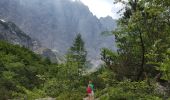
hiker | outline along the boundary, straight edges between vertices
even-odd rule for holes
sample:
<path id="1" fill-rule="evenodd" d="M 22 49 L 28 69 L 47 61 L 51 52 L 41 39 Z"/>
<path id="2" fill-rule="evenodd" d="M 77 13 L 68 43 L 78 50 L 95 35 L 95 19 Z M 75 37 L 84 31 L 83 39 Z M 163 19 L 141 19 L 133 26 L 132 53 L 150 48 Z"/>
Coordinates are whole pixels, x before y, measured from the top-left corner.
<path id="1" fill-rule="evenodd" d="M 92 99 L 90 100 L 94 100 L 94 84 L 93 86 L 91 79 L 89 82 L 89 85 L 92 91 L 91 93 L 91 97 Z"/>
<path id="2" fill-rule="evenodd" d="M 88 100 L 92 100 L 92 90 L 89 84 L 86 90 L 86 91 L 88 95 Z"/>

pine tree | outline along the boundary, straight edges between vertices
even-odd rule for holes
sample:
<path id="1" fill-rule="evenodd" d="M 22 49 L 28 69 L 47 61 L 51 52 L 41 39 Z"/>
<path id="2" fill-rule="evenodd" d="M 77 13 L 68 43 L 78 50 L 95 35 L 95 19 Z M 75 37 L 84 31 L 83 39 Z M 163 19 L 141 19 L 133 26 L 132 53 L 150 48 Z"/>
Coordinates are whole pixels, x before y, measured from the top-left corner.
<path id="1" fill-rule="evenodd" d="M 77 34 L 77 35 L 74 40 L 73 43 L 73 44 L 68 51 L 67 56 L 67 63 L 72 64 L 68 66 L 70 66 L 73 65 L 74 62 L 74 66 L 75 70 L 76 68 L 79 76 L 82 75 L 83 69 L 85 68 L 86 62 L 86 57 L 87 53 L 84 46 L 85 46 L 85 44 L 83 40 L 82 39 L 81 34 Z"/>

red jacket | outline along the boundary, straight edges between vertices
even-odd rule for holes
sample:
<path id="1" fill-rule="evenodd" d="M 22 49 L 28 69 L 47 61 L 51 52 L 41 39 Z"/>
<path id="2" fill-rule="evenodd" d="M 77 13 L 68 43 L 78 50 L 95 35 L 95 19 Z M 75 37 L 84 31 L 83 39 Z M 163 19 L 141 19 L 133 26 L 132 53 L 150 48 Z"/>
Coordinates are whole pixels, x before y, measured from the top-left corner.
<path id="1" fill-rule="evenodd" d="M 89 85 L 86 90 L 87 93 L 91 93 L 92 91 L 91 87 Z"/>

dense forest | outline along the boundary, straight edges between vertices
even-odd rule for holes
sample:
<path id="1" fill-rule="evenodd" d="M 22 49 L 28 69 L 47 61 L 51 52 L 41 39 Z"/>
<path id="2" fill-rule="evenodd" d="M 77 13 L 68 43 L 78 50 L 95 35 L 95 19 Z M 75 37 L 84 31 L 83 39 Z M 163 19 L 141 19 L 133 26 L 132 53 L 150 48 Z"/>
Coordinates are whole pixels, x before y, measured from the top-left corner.
<path id="1" fill-rule="evenodd" d="M 89 80 L 92 80 L 95 88 L 95 97 L 98 100 L 170 100 L 170 0 L 130 0 L 126 1 L 118 0 L 113 3 L 122 3 L 125 7 L 122 17 L 118 21 L 118 27 L 112 32 L 115 37 L 117 46 L 117 51 L 113 51 L 107 48 L 101 49 L 101 59 L 104 63 L 100 65 L 100 69 L 92 73 L 88 73 L 89 61 L 86 59 L 87 53 L 85 46 L 86 41 L 83 40 L 81 34 L 77 34 L 71 46 L 65 55 L 65 60 L 61 63 L 53 63 L 48 59 L 36 54 L 28 49 L 20 46 L 11 44 L 4 41 L 0 41 L 0 100 L 17 99 L 21 100 L 23 99 L 34 100 L 40 98 L 52 97 L 58 100 L 81 100 L 87 96 L 86 92 L 86 88 Z"/>

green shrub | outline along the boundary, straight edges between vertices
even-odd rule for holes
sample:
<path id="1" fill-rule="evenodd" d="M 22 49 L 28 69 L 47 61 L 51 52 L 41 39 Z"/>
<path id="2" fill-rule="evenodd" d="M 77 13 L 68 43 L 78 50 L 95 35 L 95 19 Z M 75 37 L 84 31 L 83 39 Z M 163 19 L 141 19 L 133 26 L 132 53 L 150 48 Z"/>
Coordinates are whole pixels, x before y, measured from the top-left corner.
<path id="1" fill-rule="evenodd" d="M 154 86 L 148 86 L 146 82 L 143 81 L 139 82 L 135 82 L 126 81 L 122 82 L 117 82 L 119 83 L 114 85 L 116 86 L 109 87 L 101 91 L 103 91 L 104 91 L 102 95 L 102 92 L 99 94 L 102 96 L 98 97 L 101 99 L 99 100 L 162 100 L 159 95 L 155 94 L 154 91 Z"/>

